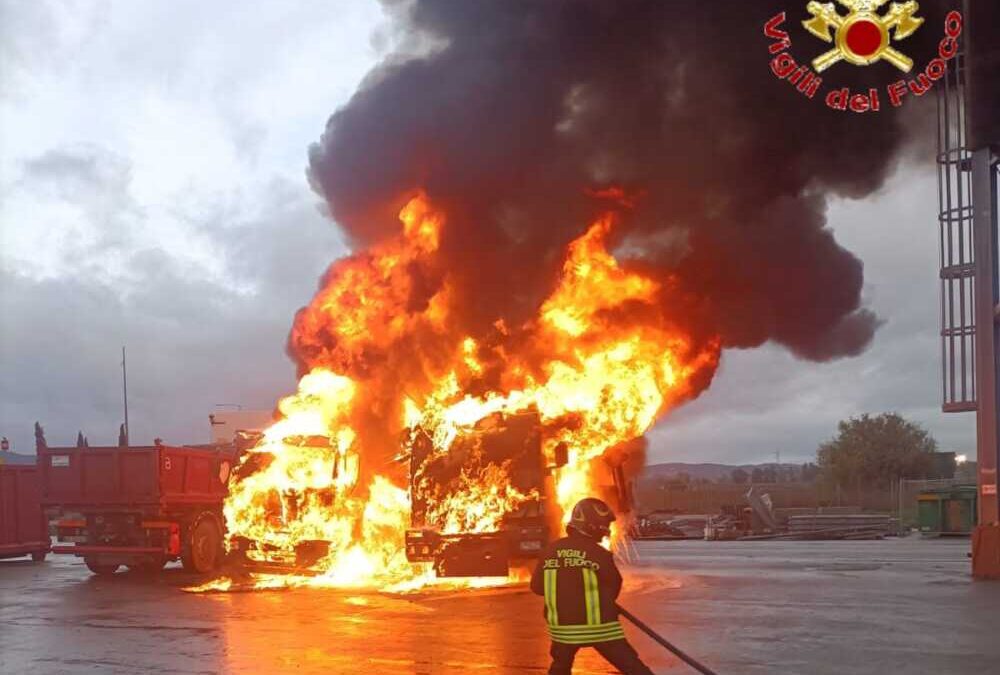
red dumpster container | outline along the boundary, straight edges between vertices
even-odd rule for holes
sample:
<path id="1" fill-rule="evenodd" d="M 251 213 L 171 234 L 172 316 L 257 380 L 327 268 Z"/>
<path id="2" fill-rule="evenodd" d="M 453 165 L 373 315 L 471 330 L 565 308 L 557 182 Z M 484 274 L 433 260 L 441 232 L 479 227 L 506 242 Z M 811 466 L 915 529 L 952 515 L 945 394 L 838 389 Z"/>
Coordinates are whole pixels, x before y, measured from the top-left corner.
<path id="1" fill-rule="evenodd" d="M 38 449 L 38 462 L 42 477 L 42 502 L 52 520 L 60 543 L 52 549 L 53 553 L 81 556 L 90 570 L 97 574 L 112 574 L 123 564 L 133 569 L 150 572 L 162 568 L 168 561 L 180 559 L 187 569 L 201 573 L 209 572 L 221 562 L 225 529 L 222 507 L 226 495 L 229 472 L 234 460 L 232 453 L 215 449 L 155 445 L 138 447 L 51 447 Z"/>
<path id="2" fill-rule="evenodd" d="M 40 481 L 39 472 L 36 466 L 0 465 L 0 558 L 9 558 L 30 555 L 34 561 L 43 561 L 50 548 L 50 542 L 40 499 Z"/>

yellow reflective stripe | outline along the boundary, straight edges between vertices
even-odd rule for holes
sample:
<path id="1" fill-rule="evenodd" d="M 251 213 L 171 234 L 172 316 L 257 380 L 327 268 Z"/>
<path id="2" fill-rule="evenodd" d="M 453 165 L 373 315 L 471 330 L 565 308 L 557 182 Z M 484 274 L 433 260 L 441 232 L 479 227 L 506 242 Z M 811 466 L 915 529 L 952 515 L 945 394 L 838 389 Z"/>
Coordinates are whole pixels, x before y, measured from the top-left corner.
<path id="1" fill-rule="evenodd" d="M 552 617 L 550 596 L 551 588 L 549 571 L 546 569 L 543 573 L 544 589 L 544 598 L 546 618 L 550 622 Z"/>
<path id="2" fill-rule="evenodd" d="M 584 568 L 582 570 L 584 586 L 584 594 L 586 610 L 587 624 L 593 626 L 601 624 L 600 609 L 600 598 L 596 573 L 592 569 Z"/>
<path id="3" fill-rule="evenodd" d="M 550 626 L 549 633 L 553 641 L 568 644 L 584 644 L 611 641 L 625 638 L 623 628 L 618 621 L 592 626 L 584 625 Z"/>
<path id="4" fill-rule="evenodd" d="M 551 636 L 550 637 L 553 642 L 562 644 L 585 645 L 614 641 L 625 639 L 624 633 L 619 635 L 598 637 L 589 638 L 585 637 L 575 638 L 566 638 Z"/>
<path id="5" fill-rule="evenodd" d="M 590 636 L 624 632 L 619 622 L 613 622 L 615 623 L 602 625 L 601 627 L 575 626 L 550 626 L 548 631 L 552 634 L 566 637 L 573 636 Z M 571 630 L 575 628 L 580 628 L 585 630 Z"/>
<path id="6" fill-rule="evenodd" d="M 547 612 L 547 619 L 550 626 L 558 626 L 558 614 L 556 597 L 557 579 L 557 570 L 553 569 L 546 569 L 544 572 L 544 596 Z"/>
<path id="7" fill-rule="evenodd" d="M 550 635 L 550 639 L 555 642 L 559 642 L 573 644 L 582 644 L 593 643 L 625 639 L 625 635 L 623 631 L 618 631 L 613 633 L 604 633 L 596 635 L 587 636 L 565 635 Z"/>

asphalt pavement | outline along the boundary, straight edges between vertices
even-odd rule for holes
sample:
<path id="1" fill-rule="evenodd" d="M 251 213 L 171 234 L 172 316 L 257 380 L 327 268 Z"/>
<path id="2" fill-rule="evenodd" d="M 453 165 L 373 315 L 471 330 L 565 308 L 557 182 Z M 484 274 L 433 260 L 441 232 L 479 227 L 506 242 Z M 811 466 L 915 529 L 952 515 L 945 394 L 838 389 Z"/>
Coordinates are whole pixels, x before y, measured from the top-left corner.
<path id="1" fill-rule="evenodd" d="M 393 595 L 375 592 L 300 588 L 274 591 L 194 594 L 182 590 L 198 581 L 173 566 L 154 579 L 124 572 L 107 579 L 94 577 L 74 558 L 50 556 L 48 562 L 0 561 L 0 673 L 326 673 L 545 673 L 548 644 L 541 615 L 542 600 L 520 586 L 469 591 L 439 590 Z M 628 567 L 621 603 L 720 675 L 750 673 L 960 675 L 999 672 L 1000 640 L 996 640 L 996 619 L 1000 614 L 1000 582 L 974 582 L 969 578 L 968 540 L 907 538 L 870 542 L 648 542 L 637 545 L 636 563 Z M 694 672 L 628 625 L 629 637 L 658 674 Z M 614 673 L 592 652 L 580 655 L 576 673 Z"/>

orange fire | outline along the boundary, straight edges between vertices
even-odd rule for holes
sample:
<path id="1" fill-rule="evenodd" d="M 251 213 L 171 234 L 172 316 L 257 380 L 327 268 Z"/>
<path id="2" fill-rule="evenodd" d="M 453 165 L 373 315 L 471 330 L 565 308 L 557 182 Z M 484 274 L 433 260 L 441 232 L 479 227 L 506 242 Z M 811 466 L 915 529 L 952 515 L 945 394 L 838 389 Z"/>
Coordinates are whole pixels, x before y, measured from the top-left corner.
<path id="1" fill-rule="evenodd" d="M 452 282 L 438 263 L 437 249 L 446 230 L 446 217 L 418 195 L 399 212 L 403 230 L 392 240 L 335 264 L 312 303 L 298 315 L 290 344 L 312 368 L 300 381 L 297 393 L 280 401 L 281 420 L 268 429 L 235 473 L 225 511 L 229 532 L 291 559 L 303 542 L 329 542 L 327 553 L 310 565 L 314 576 L 279 582 L 256 576 L 258 586 L 292 583 L 349 587 L 414 588 L 431 582 L 434 574 L 424 565 L 409 564 L 404 554 L 404 533 L 410 523 L 410 496 L 399 466 L 386 460 L 397 448 L 380 447 L 418 428 L 427 435 L 434 457 L 447 457 L 457 441 L 497 416 L 533 411 L 541 424 L 541 449 L 553 476 L 553 500 L 565 513 L 576 500 L 599 490 L 600 458 L 610 450 L 643 435 L 666 411 L 698 393 L 694 381 L 706 382 L 719 359 L 719 341 L 697 344 L 664 312 L 660 282 L 623 266 L 606 247 L 619 216 L 607 212 L 568 246 L 559 280 L 530 323 L 510 329 L 499 319 L 491 336 L 469 336 L 455 331 Z M 540 494 L 515 488 L 504 464 L 461 468 L 457 488 L 427 504 L 427 516 L 444 534 L 495 531 L 505 515 Z M 418 277 L 437 280 L 415 305 Z M 487 372 L 494 374 L 491 387 L 484 387 Z M 560 467 L 555 457 L 563 453 L 568 461 Z"/>

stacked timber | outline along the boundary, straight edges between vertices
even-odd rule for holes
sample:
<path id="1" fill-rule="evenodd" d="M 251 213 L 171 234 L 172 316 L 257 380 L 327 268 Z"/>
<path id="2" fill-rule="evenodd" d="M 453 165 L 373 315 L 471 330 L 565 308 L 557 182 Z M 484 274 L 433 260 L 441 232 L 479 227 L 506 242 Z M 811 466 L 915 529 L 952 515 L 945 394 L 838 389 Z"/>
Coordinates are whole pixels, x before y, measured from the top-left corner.
<path id="1" fill-rule="evenodd" d="M 867 514 L 847 515 L 849 514 L 821 515 L 796 515 L 788 518 L 788 533 L 801 533 L 825 530 L 871 530 L 880 531 L 885 534 L 892 532 L 892 520 L 889 515 Z"/>
<path id="2" fill-rule="evenodd" d="M 741 540 L 845 540 L 879 539 L 896 532 L 897 522 L 887 515 L 811 515 L 793 516 L 788 519 L 788 531 L 741 537 Z"/>

